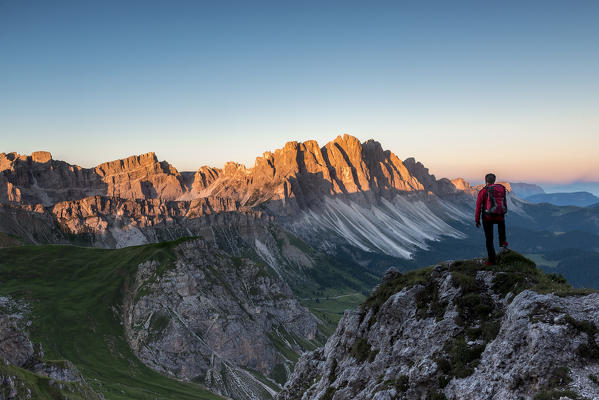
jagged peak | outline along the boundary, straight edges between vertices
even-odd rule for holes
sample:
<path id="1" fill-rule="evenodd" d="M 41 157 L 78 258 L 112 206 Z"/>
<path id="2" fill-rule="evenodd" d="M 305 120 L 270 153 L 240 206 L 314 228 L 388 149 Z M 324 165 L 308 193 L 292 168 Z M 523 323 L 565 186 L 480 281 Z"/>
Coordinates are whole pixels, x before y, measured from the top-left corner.
<path id="1" fill-rule="evenodd" d="M 138 155 L 134 155 L 121 159 L 106 162 L 99 165 L 95 168 L 105 171 L 125 169 L 141 165 L 151 164 L 158 163 L 158 158 L 154 152 L 149 152 Z"/>
<path id="2" fill-rule="evenodd" d="M 50 152 L 46 151 L 35 151 L 28 155 L 22 155 L 16 152 L 2 153 L 0 155 L 0 159 L 6 160 L 12 162 L 16 160 L 20 160 L 25 161 L 30 160 L 34 162 L 41 163 L 45 163 L 52 160 L 52 156 Z"/>
<path id="3" fill-rule="evenodd" d="M 470 191 L 471 187 L 470 183 L 463 178 L 462 177 L 458 177 L 451 180 L 451 183 L 455 186 L 457 190 L 466 191 Z"/>
<path id="4" fill-rule="evenodd" d="M 239 172 L 247 173 L 247 168 L 242 164 L 232 161 L 227 161 L 223 167 L 223 171 L 225 175 L 233 175 Z"/>
<path id="5" fill-rule="evenodd" d="M 338 143 L 351 144 L 355 145 L 359 144 L 360 145 L 362 144 L 360 140 L 356 137 L 347 133 L 342 134 L 344 135 L 338 135 L 333 141 L 333 142 Z"/>
<path id="6" fill-rule="evenodd" d="M 312 139 L 311 140 L 307 140 L 301 143 L 303 144 L 303 145 L 306 149 L 319 148 L 319 145 L 317 141 Z"/>
<path id="7" fill-rule="evenodd" d="M 222 170 L 219 168 L 211 166 L 205 165 L 204 165 L 197 169 L 198 172 L 203 172 L 220 173 Z"/>
<path id="8" fill-rule="evenodd" d="M 51 160 L 52 160 L 52 156 L 50 152 L 46 151 L 36 151 L 32 153 L 31 158 L 34 162 L 43 163 L 45 163 Z"/>
<path id="9" fill-rule="evenodd" d="M 382 147 L 381 143 L 372 138 L 371 138 L 367 140 L 362 144 L 365 146 Z"/>
<path id="10" fill-rule="evenodd" d="M 297 150 L 299 147 L 299 145 L 297 141 L 288 141 L 281 150 L 284 151 L 297 151 Z"/>
<path id="11" fill-rule="evenodd" d="M 393 153 L 389 150 L 383 150 L 382 145 L 377 141 L 373 139 L 369 139 L 363 143 L 356 137 L 346 133 L 326 143 L 324 146 L 320 146 L 318 142 L 312 139 L 301 142 L 295 141 L 288 141 L 280 148 L 270 151 L 266 151 L 260 156 L 256 157 L 256 161 L 254 167 L 261 165 L 262 160 L 272 160 L 278 156 L 284 154 L 286 155 L 291 154 L 295 155 L 299 152 L 305 152 L 316 155 L 320 157 L 323 152 L 330 150 L 333 146 L 337 146 L 347 154 L 358 155 L 356 152 L 359 152 L 359 157 L 363 157 L 363 152 L 368 151 L 382 154 L 388 157 Z"/>
<path id="12" fill-rule="evenodd" d="M 410 164 L 417 165 L 423 167 L 425 166 L 420 162 L 418 161 L 413 157 L 409 157 L 403 160 L 404 164 Z M 426 167 L 425 169 L 428 171 L 428 170 Z"/>
<path id="13" fill-rule="evenodd" d="M 378 159 L 383 158 L 388 158 L 392 154 L 390 150 L 385 151 L 382 146 L 381 143 L 373 139 L 369 139 L 362 144 L 363 151 L 371 154 Z"/>

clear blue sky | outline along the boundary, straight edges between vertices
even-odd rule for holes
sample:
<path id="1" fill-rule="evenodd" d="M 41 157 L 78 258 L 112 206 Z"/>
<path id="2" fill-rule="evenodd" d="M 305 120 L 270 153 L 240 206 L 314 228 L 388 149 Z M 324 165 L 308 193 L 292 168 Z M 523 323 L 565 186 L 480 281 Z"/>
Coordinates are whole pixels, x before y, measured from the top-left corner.
<path id="1" fill-rule="evenodd" d="M 48 1 L 0 0 L 0 152 L 49 150 L 58 158 L 85 166 L 152 150 L 181 170 L 194 170 L 204 164 L 220 166 L 229 159 L 252 165 L 255 157 L 290 140 L 316 139 L 322 144 L 343 132 L 365 139 L 375 138 L 402 158 L 415 156 L 439 176 L 463 176 L 473 180 L 491 169 L 507 179 L 537 181 L 599 180 L 599 1 L 414 2 L 104 1 Z"/>

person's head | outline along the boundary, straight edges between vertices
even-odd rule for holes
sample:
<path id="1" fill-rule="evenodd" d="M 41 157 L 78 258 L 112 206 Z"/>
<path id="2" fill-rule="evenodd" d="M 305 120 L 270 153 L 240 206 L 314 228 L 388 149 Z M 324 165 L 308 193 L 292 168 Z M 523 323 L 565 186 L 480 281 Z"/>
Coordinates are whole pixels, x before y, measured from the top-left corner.
<path id="1" fill-rule="evenodd" d="M 495 174 L 491 173 L 490 173 L 485 176 L 485 180 L 486 184 L 494 184 L 496 180 L 496 178 Z"/>

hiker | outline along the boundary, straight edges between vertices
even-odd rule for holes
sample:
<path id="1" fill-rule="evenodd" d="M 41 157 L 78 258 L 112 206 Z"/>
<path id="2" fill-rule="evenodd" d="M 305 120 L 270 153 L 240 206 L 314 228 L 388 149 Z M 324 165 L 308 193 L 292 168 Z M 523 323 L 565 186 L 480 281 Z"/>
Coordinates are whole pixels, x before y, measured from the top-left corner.
<path id="1" fill-rule="evenodd" d="M 486 186 L 479 191 L 477 198 L 475 216 L 475 224 L 478 229 L 480 226 L 481 213 L 482 215 L 482 222 L 486 240 L 486 246 L 488 254 L 488 259 L 485 265 L 494 265 L 496 262 L 496 255 L 493 242 L 493 226 L 496 224 L 498 228 L 499 241 L 499 245 L 505 249 L 508 245 L 506 238 L 505 221 L 504 216 L 507 210 L 506 188 L 500 184 L 495 184 L 496 177 L 493 173 L 489 173 L 485 177 Z"/>

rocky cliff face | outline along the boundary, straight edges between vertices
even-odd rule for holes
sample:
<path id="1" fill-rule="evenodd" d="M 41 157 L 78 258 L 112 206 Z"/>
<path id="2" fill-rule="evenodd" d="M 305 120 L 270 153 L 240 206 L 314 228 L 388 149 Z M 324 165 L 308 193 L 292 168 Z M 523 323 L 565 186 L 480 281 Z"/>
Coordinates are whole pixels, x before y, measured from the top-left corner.
<path id="1" fill-rule="evenodd" d="M 138 358 L 154 370 L 186 380 L 203 383 L 217 393 L 236 399 L 267 399 L 273 396 L 276 388 L 284 382 L 299 352 L 314 347 L 318 336 L 317 321 L 298 301 L 287 284 L 267 265 L 257 263 L 246 258 L 233 258 L 210 243 L 199 239 L 181 243 L 177 249 L 177 257 L 172 266 L 166 268 L 156 261 L 149 261 L 139 266 L 136 279 L 125 306 L 125 325 L 128 339 Z"/>
<path id="2" fill-rule="evenodd" d="M 233 199 L 243 205 L 253 206 L 269 200 L 288 200 L 303 208 L 325 195 L 343 194 L 360 192 L 372 198 L 387 190 L 406 192 L 427 190 L 440 194 L 455 192 L 448 180 L 437 181 L 422 164 L 410 159 L 403 162 L 392 152 L 383 150 L 379 142 L 372 140 L 363 143 L 349 135 L 343 135 L 321 147 L 315 141 L 289 142 L 282 149 L 262 154 L 251 169 L 231 161 L 222 169 L 203 166 L 191 177 L 185 177 L 166 161 L 159 162 L 154 152 L 101 164 L 94 168 L 83 168 L 60 161 L 53 160 L 51 154 L 46 152 L 36 152 L 29 156 L 15 153 L 0 153 L 0 201 L 49 206 L 58 202 L 77 200 L 90 196 L 99 195 L 129 199 L 187 200 L 210 195 Z"/>
<path id="3" fill-rule="evenodd" d="M 476 261 L 443 263 L 431 268 L 403 274 L 393 270 L 388 271 L 383 281 L 359 310 L 347 311 L 336 331 L 324 347 L 303 356 L 278 399 L 318 399 L 322 400 L 359 399 L 546 399 L 590 399 L 599 397 L 599 330 L 596 324 L 599 317 L 599 293 L 572 290 L 561 277 L 546 275 L 535 269 L 534 264 L 515 253 L 504 254 L 501 266 L 491 269 L 483 267 Z"/>
<path id="4" fill-rule="evenodd" d="M 425 190 L 441 195 L 455 193 L 456 189 L 452 182 L 445 178 L 437 180 L 434 175 L 430 174 L 428 169 L 422 163 L 418 162 L 413 158 L 409 158 L 403 161 L 410 174 L 421 182 Z"/>
<path id="5" fill-rule="evenodd" d="M 50 206 L 59 202 L 77 200 L 90 196 L 101 195 L 129 199 L 153 199 L 174 200 L 181 196 L 185 189 L 182 177 L 175 168 L 166 162 L 159 162 L 153 152 L 105 163 L 93 168 L 84 168 L 61 161 L 53 160 L 49 152 L 34 152 L 31 156 L 21 155 L 14 153 L 0 153 L 0 202 L 17 202 L 25 204 Z"/>
<path id="6" fill-rule="evenodd" d="M 49 152 L 35 152 L 30 156 L 13 153 L 0 153 L 0 202 L 15 202 L 32 205 L 39 204 L 48 206 L 60 201 L 83 198 L 87 196 L 105 193 L 106 185 L 92 169 L 86 169 L 60 161 L 53 160 Z"/>
<path id="7" fill-rule="evenodd" d="M 176 238 L 195 233 L 218 222 L 227 224 L 229 218 L 270 218 L 322 250 L 330 251 L 340 246 L 349 245 L 367 252 L 374 251 L 401 258 L 410 258 L 415 250 L 428 248 L 428 242 L 447 237 L 464 237 L 452 224 L 467 219 L 471 199 L 446 179 L 438 180 L 421 164 L 412 159 L 403 161 L 372 139 L 363 143 L 351 136 L 343 135 L 321 147 L 315 141 L 289 142 L 282 149 L 262 154 L 251 169 L 230 161 L 223 169 L 203 167 L 193 174 L 179 172 L 165 161 L 159 162 L 153 153 L 110 162 L 88 169 L 53 160 L 49 153 L 38 152 L 26 157 L 15 153 L 0 154 L 0 213 L 6 217 L 0 220 L 0 230 L 34 243 L 55 243 L 74 242 L 102 247 L 120 247 Z"/>
<path id="8" fill-rule="evenodd" d="M 83 398 L 90 399 L 104 399 L 102 395 L 95 392 L 89 387 L 73 364 L 66 360 L 50 361 L 45 361 L 41 345 L 34 345 L 30 340 L 26 332 L 27 327 L 32 323 L 26 317 L 28 310 L 26 305 L 14 301 L 7 297 L 0 297 L 0 400 L 23 400 L 49 397 L 51 392 L 54 399 L 58 396 Z"/>
<path id="9" fill-rule="evenodd" d="M 177 170 L 166 161 L 159 162 L 154 152 L 137 156 L 132 156 L 122 160 L 118 160 L 102 164 L 96 167 L 94 171 L 106 185 L 106 196 L 130 199 L 151 199 L 174 200 L 181 196 L 185 190 L 183 179 Z"/>
<path id="10" fill-rule="evenodd" d="M 14 204 L 0 205 L 0 231 L 21 237 L 33 243 L 76 243 L 100 247 L 115 248 L 176 239 L 182 237 L 201 233 L 219 226 L 233 224 L 251 224 L 255 221 L 268 221 L 272 219 L 261 211 L 241 207 L 234 200 L 219 198 L 201 198 L 190 201 L 167 202 L 157 199 L 128 199 L 94 196 L 75 201 L 61 202 L 49 207 Z"/>
<path id="11" fill-rule="evenodd" d="M 411 175 L 399 158 L 389 151 L 384 151 L 379 143 L 371 140 L 364 143 L 349 135 L 338 137 L 321 148 L 315 141 L 299 142 L 289 142 L 281 149 L 266 153 L 257 159 L 254 167 L 250 169 L 235 163 L 228 163 L 222 171 L 209 175 L 205 169 L 201 169 L 196 175 L 194 186 L 200 189 L 199 194 L 206 190 L 211 194 L 234 198 L 242 204 L 253 206 L 272 200 L 279 200 L 292 203 L 300 208 L 304 208 L 314 204 L 327 195 L 361 193 L 371 199 L 387 190 L 406 192 L 424 190 L 423 186 L 415 177 Z"/>

